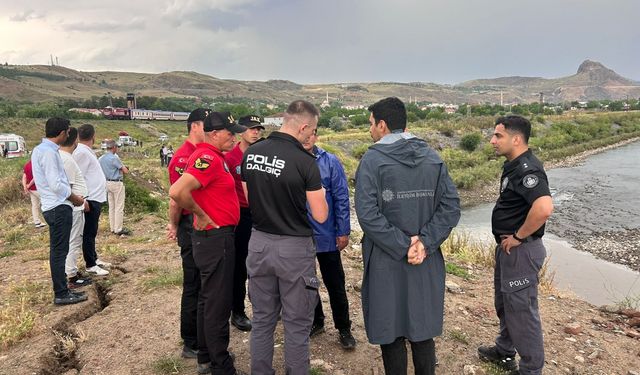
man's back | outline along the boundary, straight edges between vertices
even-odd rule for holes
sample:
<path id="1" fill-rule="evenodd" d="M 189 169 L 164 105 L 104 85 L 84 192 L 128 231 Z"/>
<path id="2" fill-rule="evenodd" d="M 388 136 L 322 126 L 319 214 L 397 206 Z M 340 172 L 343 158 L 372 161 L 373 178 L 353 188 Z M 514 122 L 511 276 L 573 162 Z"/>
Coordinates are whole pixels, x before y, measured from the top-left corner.
<path id="1" fill-rule="evenodd" d="M 92 149 L 84 144 L 80 143 L 72 155 L 84 177 L 87 186 L 88 194 L 87 199 L 101 203 L 106 201 L 106 178 L 97 157 Z"/>
<path id="2" fill-rule="evenodd" d="M 247 185 L 254 228 L 268 233 L 295 236 L 311 236 L 312 232 L 307 218 L 306 197 L 306 192 L 321 189 L 320 174 L 313 156 L 305 151 L 299 141 L 289 135 L 279 132 L 274 132 L 266 140 L 259 142 L 252 146 L 245 152 L 242 170 L 242 176 Z"/>

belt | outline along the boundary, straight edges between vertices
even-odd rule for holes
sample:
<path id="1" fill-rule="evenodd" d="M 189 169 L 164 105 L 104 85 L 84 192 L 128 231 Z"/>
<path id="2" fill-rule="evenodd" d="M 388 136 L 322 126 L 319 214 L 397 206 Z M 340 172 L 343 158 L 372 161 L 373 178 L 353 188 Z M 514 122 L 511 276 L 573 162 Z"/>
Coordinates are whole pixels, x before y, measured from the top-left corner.
<path id="1" fill-rule="evenodd" d="M 531 236 L 525 237 L 527 238 L 522 239 L 521 243 L 527 243 L 532 242 L 541 238 L 542 237 Z M 497 236 L 494 236 L 497 244 L 501 244 L 501 239 L 499 235 L 495 235 Z"/>
<path id="2" fill-rule="evenodd" d="M 223 226 L 219 228 L 214 228 L 207 230 L 195 230 L 194 229 L 193 234 L 201 237 L 210 237 L 226 233 L 233 233 L 235 229 L 235 226 Z"/>
<path id="3" fill-rule="evenodd" d="M 121 182 L 124 180 L 120 179 L 107 179 L 107 181 L 114 182 Z"/>

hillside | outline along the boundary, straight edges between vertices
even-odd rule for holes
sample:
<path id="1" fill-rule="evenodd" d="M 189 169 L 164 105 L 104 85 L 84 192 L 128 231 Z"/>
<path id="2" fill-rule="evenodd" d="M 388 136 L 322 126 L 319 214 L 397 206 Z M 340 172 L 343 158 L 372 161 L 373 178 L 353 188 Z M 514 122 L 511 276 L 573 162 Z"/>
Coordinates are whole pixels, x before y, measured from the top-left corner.
<path id="1" fill-rule="evenodd" d="M 364 83 L 342 83 L 303 85 L 283 80 L 253 81 L 227 80 L 195 72 L 181 71 L 167 72 L 158 74 L 108 71 L 100 72 L 83 72 L 59 66 L 31 65 L 16 65 L 0 66 L 0 99 L 40 102 L 58 99 L 84 99 L 109 93 L 114 96 L 124 96 L 128 91 L 141 95 L 167 97 L 219 97 L 244 98 L 272 103 L 288 102 L 294 99 L 303 98 L 319 103 L 328 95 L 332 101 L 339 100 L 345 104 L 367 104 L 386 96 L 397 96 L 406 100 L 413 98 L 425 102 L 470 103 L 498 103 L 502 92 L 504 102 L 529 102 L 537 100 L 537 93 L 543 92 L 547 101 L 552 102 L 583 100 L 617 99 L 640 96 L 640 83 L 621 76 L 597 62 L 587 60 L 580 65 L 576 74 L 570 76 L 551 79 L 536 77 L 506 77 L 468 81 L 458 85 L 445 85 L 417 82 L 408 83 L 390 82 Z"/>
<path id="2" fill-rule="evenodd" d="M 534 98 L 538 93 L 543 92 L 547 102 L 558 102 L 576 100 L 584 101 L 608 99 L 623 99 L 628 96 L 633 97 L 640 96 L 640 83 L 621 76 L 612 70 L 597 62 L 586 60 L 579 67 L 576 74 L 562 78 L 548 79 L 537 77 L 504 77 L 492 79 L 484 79 L 469 81 L 461 84 L 460 87 L 477 90 L 495 91 L 504 91 L 506 95 L 515 95 L 526 102 L 528 98 Z M 511 100 L 509 99 L 505 95 L 505 101 Z"/>

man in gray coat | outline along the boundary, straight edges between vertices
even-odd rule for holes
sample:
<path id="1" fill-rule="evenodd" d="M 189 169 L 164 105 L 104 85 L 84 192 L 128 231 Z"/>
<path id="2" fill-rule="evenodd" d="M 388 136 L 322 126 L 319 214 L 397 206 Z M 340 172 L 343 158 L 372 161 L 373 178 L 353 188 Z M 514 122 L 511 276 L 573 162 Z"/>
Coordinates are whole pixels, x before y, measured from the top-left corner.
<path id="1" fill-rule="evenodd" d="M 362 243 L 364 270 L 362 289 L 362 302 L 366 333 L 371 344 L 380 344 L 386 374 L 407 374 L 407 356 L 405 339 L 411 344 L 415 374 L 435 374 L 435 348 L 433 338 L 442 334 L 445 279 L 445 266 L 440 247 L 460 218 L 459 198 L 456 189 L 441 158 L 427 143 L 406 132 L 406 111 L 403 102 L 392 96 L 370 106 L 370 134 L 375 143 L 364 155 L 356 173 L 355 207 L 358 220 L 364 232 Z"/>

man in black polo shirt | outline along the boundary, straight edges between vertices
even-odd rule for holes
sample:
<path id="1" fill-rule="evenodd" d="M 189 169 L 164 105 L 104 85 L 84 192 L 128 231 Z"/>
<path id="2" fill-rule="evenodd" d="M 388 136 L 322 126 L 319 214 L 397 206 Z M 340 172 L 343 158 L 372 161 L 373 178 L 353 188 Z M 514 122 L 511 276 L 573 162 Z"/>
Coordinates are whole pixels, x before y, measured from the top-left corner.
<path id="1" fill-rule="evenodd" d="M 242 169 L 243 184 L 248 194 L 254 230 L 251 236 L 247 261 L 247 269 L 249 277 L 249 294 L 253 309 L 253 328 L 251 334 L 251 371 L 252 375 L 273 374 L 273 335 L 280 311 L 285 328 L 285 372 L 290 375 L 307 375 L 309 371 L 309 335 L 313 319 L 313 312 L 318 300 L 318 283 L 315 270 L 315 249 L 313 243 L 313 232 L 307 217 L 307 202 L 313 219 L 320 223 L 326 221 L 328 210 L 319 170 L 313 156 L 306 152 L 301 143 L 317 128 L 319 113 L 313 104 L 299 100 L 290 104 L 284 115 L 284 121 L 280 131 L 273 132 L 268 138 L 249 147 L 244 155 Z"/>
<path id="2" fill-rule="evenodd" d="M 500 322 L 500 332 L 493 346 L 482 346 L 478 348 L 480 358 L 494 363 L 514 374 L 541 375 L 544 362 L 544 354 L 542 330 L 538 309 L 538 274 L 544 262 L 546 251 L 541 239 L 544 234 L 545 223 L 553 211 L 553 205 L 548 185 L 548 180 L 542 164 L 532 153 L 527 146 L 532 126 L 528 120 L 519 116 L 506 116 L 497 119 L 494 134 L 491 141 L 497 155 L 504 155 L 507 160 L 504 164 L 499 197 L 493 210 L 492 219 L 492 231 L 498 244 L 496 248 L 496 262 L 494 274 L 495 306 Z M 519 371 L 515 361 L 516 350 L 521 357 Z"/>

